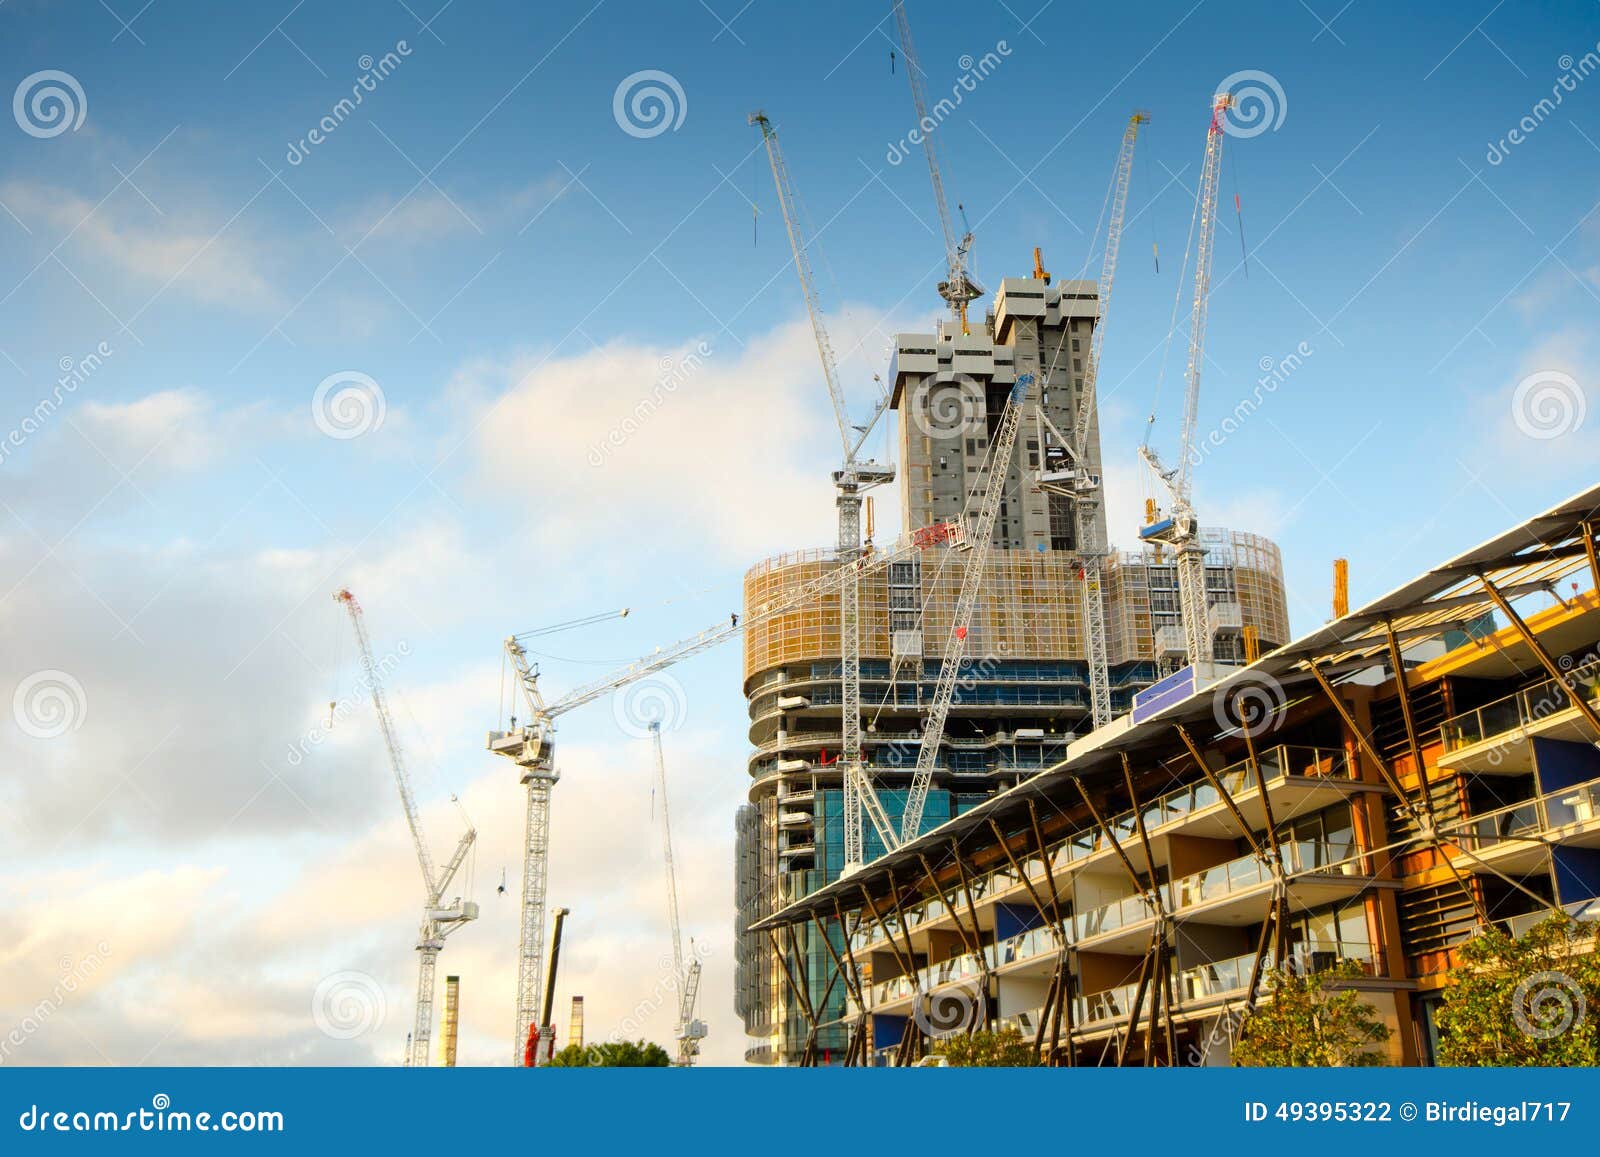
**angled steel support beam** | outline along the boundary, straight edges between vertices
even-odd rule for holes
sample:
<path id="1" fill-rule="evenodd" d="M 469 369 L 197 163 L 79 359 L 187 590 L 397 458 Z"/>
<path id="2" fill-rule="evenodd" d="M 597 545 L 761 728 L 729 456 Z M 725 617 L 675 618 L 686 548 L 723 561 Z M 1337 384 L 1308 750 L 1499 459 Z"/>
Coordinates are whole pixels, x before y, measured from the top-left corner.
<path id="1" fill-rule="evenodd" d="M 1073 782 L 1090 813 L 1095 825 L 1110 844 L 1128 875 L 1135 891 L 1148 898 L 1151 889 L 1141 880 L 1137 871 L 1110 827 L 1094 804 L 1081 779 L 1073 777 Z"/>
<path id="2" fill-rule="evenodd" d="M 981 943 L 978 938 L 976 925 L 971 936 L 958 913 L 959 904 L 955 898 L 955 892 L 948 893 L 939 885 L 934 872 L 926 856 L 919 854 L 918 858 L 930 886 L 947 908 L 967 953 L 982 967 L 981 952 Z"/>
<path id="3" fill-rule="evenodd" d="M 1266 862 L 1272 862 L 1230 794 L 1226 790 L 1204 759 L 1186 728 L 1179 724 L 1175 728 L 1194 762 L 1225 805 L 1257 857 Z"/>
<path id="4" fill-rule="evenodd" d="M 1045 871 L 1046 881 L 1056 922 L 1065 933 L 1065 923 L 1061 908 L 1054 872 L 1047 846 L 1044 841 L 1035 803 L 1031 798 L 1028 803 L 1030 819 L 1030 827 L 1034 840 L 1035 849 L 1040 858 Z"/>
<path id="5" fill-rule="evenodd" d="M 1598 738 L 1600 738 L 1600 717 L 1591 703 L 1571 682 L 1505 596 L 1486 575 L 1479 575 L 1484 589 L 1551 677 L 1563 688 L 1573 706 L 1585 720 Z"/>
<path id="6" fill-rule="evenodd" d="M 956 842 L 951 840 L 952 854 L 956 861 L 963 894 L 972 923 L 973 940 L 976 947 L 976 959 L 984 978 L 984 1024 L 986 1029 L 992 1028 L 993 1019 L 990 999 L 990 990 L 993 986 L 997 995 L 998 990 L 994 983 L 993 970 L 982 946 L 982 931 L 970 884 L 970 878 Z"/>
<path id="7" fill-rule="evenodd" d="M 1011 851 L 1011 847 L 1000 830 L 1000 824 L 995 823 L 994 819 L 990 819 L 989 828 L 995 835 L 995 839 L 1011 865 L 1011 871 L 1015 872 L 1022 881 L 1022 887 L 1027 888 L 1027 896 L 1034 901 L 1034 906 L 1040 916 L 1056 934 L 1056 944 L 1067 944 L 1067 930 L 1061 927 L 1061 922 L 1051 919 L 1051 908 L 1045 906 L 1045 902 L 1034 886 L 1034 881 Z M 1059 915 L 1059 905 L 1056 909 Z"/>
<path id="8" fill-rule="evenodd" d="M 1408 745 L 1408 749 L 1419 785 L 1424 810 L 1432 826 L 1435 817 L 1429 784 L 1417 730 L 1408 679 L 1404 666 L 1399 643 L 1391 619 L 1385 623 L 1390 663 L 1395 675 L 1396 684 Z"/>
<path id="9" fill-rule="evenodd" d="M 1367 736 L 1357 725 L 1348 707 L 1338 695 L 1331 683 L 1315 661 L 1308 661 L 1308 666 L 1329 702 L 1368 759 L 1374 764 L 1385 783 L 1404 807 L 1414 815 L 1418 813 L 1417 807 L 1406 792 L 1388 763 L 1376 750 Z"/>
<path id="10" fill-rule="evenodd" d="M 1141 960 L 1139 979 L 1130 1011 L 1126 1032 L 1119 1034 L 1116 1067 L 1124 1067 L 1128 1048 L 1138 1028 L 1149 979 L 1149 973 L 1153 956 L 1147 953 Z"/>
<path id="11" fill-rule="evenodd" d="M 1581 525 L 1581 531 L 1584 542 L 1585 553 L 1590 567 L 1591 579 L 1595 586 L 1596 591 L 1600 593 L 1600 553 L 1597 553 L 1596 540 L 1596 524 L 1591 520 L 1585 520 Z"/>

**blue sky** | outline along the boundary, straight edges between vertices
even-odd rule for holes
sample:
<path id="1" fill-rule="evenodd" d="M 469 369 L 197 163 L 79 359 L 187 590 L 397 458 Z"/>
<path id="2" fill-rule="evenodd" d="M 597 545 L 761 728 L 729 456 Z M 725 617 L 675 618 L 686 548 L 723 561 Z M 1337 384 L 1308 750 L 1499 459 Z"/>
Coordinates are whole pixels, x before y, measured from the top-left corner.
<path id="1" fill-rule="evenodd" d="M 456 790 L 480 827 L 481 922 L 450 945 L 467 984 L 465 1057 L 497 1064 L 505 1053 L 515 924 L 492 885 L 517 856 L 517 787 L 480 747 L 495 714 L 499 640 L 508 632 L 628 605 L 628 620 L 547 640 L 553 692 L 717 620 L 738 604 L 740 574 L 765 554 L 828 541 L 833 434 L 752 109 L 771 115 L 813 227 L 821 288 L 854 406 L 866 408 L 893 332 L 930 324 L 941 252 L 924 163 L 888 158 L 913 119 L 887 3 L 445 4 L 12 3 L 0 7 L 0 74 L 13 89 L 57 69 L 82 90 L 77 128 L 8 121 L 0 161 L 0 432 L 19 429 L 62 372 L 106 344 L 99 366 L 1 460 L 0 571 L 8 688 L 43 670 L 68 672 L 83 689 L 76 727 L 53 739 L 4 731 L 8 837 L 25 855 L 4 881 L 28 936 L 7 991 L 49 991 L 56 962 L 107 941 L 114 967 L 17 1052 L 40 1061 L 395 1058 L 409 1014 L 413 872 L 370 712 L 357 712 L 298 766 L 284 755 L 351 684 L 349 634 L 327 594 L 348 582 L 367 603 L 377 646 L 409 645 L 394 681 L 436 844 L 454 843 Z M 1331 558 L 1349 556 L 1357 602 L 1593 481 L 1600 256 L 1600 88 L 1595 4 L 1243 4 L 923 3 L 909 7 L 931 93 L 950 93 L 967 57 L 1000 59 L 937 130 L 949 190 L 973 223 L 980 280 L 1027 273 L 1035 244 L 1058 277 L 1084 270 L 1123 123 L 1146 108 L 1101 383 L 1113 538 L 1129 541 L 1140 489 L 1134 456 L 1161 372 L 1213 89 L 1234 73 L 1266 73 L 1272 128 L 1228 138 L 1200 429 L 1218 432 L 1270 363 L 1309 350 L 1196 471 L 1202 518 L 1269 535 L 1283 547 L 1297 632 L 1325 618 Z M 593 1024 L 620 1024 L 648 993 L 630 963 L 666 947 L 644 744 L 606 703 L 566 719 L 551 899 L 574 907 L 567 992 L 584 991 Z M 742 797 L 745 746 L 738 655 L 725 650 L 674 673 L 682 725 L 670 736 L 687 927 L 707 944 L 709 1056 L 732 1062 L 743 1049 L 730 1003 L 731 812 Z M 315 1034 L 306 1012 L 318 980 L 349 969 L 376 977 L 388 996 L 384 1023 L 352 1039 Z M 383 423 L 355 438 L 326 437 L 312 417 L 318 384 L 354 371 L 383 395 Z M 676 127 L 636 136 L 613 113 L 619 84 L 647 69 L 671 76 Z M 655 413 L 592 466 L 588 457 L 672 368 L 689 365 Z M 1171 453 L 1181 392 L 1183 334 L 1168 354 L 1155 443 Z M 301 144 L 388 52 L 394 62 L 319 144 Z M 658 1010 L 639 1030 L 666 1039 L 671 1015 Z"/>

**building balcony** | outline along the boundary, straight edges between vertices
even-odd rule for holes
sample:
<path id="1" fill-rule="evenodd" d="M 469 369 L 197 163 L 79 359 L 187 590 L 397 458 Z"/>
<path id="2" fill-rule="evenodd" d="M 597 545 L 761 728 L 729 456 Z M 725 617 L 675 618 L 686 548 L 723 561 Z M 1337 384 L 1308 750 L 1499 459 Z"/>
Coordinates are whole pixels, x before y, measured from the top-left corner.
<path id="1" fill-rule="evenodd" d="M 1472 855 L 1457 858 L 1464 870 L 1518 873 L 1536 872 L 1546 865 L 1552 845 L 1600 849 L 1600 779 L 1561 789 L 1466 820 L 1444 838 Z"/>
<path id="2" fill-rule="evenodd" d="M 1544 738 L 1590 743 L 1594 737 L 1562 685 L 1551 679 L 1445 720 L 1441 728 L 1445 750 L 1437 762 L 1440 769 L 1485 774 L 1524 774 L 1533 768 L 1529 739 Z M 1588 675 L 1576 688 L 1593 704 L 1600 707 L 1600 680 Z"/>
<path id="3" fill-rule="evenodd" d="M 1282 745 L 1258 753 L 1261 776 L 1267 788 L 1267 802 L 1276 818 L 1317 811 L 1370 788 L 1354 780 L 1354 767 L 1343 750 Z M 1177 834 L 1234 839 L 1240 834 L 1232 813 L 1212 783 L 1202 780 L 1166 794 L 1144 805 L 1143 818 L 1158 865 L 1166 863 L 1165 837 Z M 1086 829 L 1050 847 L 1051 871 L 1062 894 L 1073 875 L 1084 870 L 1117 864 L 1111 841 L 1097 829 Z M 1254 768 L 1242 760 L 1214 774 L 1254 832 L 1266 829 L 1266 814 Z M 972 879 L 974 901 L 1003 898 L 1032 903 L 1020 876 L 1007 864 Z M 1136 897 L 1118 903 L 1115 915 L 1104 908 L 1075 918 L 1075 934 L 1079 939 L 1126 928 L 1134 911 L 1121 907 L 1127 903 L 1142 904 Z M 1135 866 L 1148 871 L 1133 811 L 1109 819 L 1108 827 Z M 934 899 L 905 910 L 907 934 L 949 917 L 945 903 Z M 1034 857 L 1025 866 L 1036 891 L 1046 888 L 1046 868 Z M 883 940 L 874 927 L 858 931 L 852 944 L 863 949 Z M 893 916 L 886 918 L 897 934 L 901 931 Z"/>

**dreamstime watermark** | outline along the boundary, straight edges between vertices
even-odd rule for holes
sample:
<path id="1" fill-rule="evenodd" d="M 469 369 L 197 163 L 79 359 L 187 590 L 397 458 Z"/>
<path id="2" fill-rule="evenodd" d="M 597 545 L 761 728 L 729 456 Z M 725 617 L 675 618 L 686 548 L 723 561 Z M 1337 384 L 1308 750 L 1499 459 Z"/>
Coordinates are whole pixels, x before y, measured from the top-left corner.
<path id="1" fill-rule="evenodd" d="M 925 110 L 921 119 L 910 131 L 897 141 L 890 144 L 886 153 L 886 160 L 892 167 L 902 163 L 916 147 L 920 147 L 981 83 L 996 71 L 1013 52 L 1007 41 L 1002 39 L 996 42 L 995 47 L 978 58 L 966 53 L 959 58 L 958 63 L 961 73 L 951 87 L 950 95 L 940 98 L 933 107 Z"/>
<path id="2" fill-rule="evenodd" d="M 1214 720 L 1224 733 L 1235 732 L 1253 739 L 1280 726 L 1282 721 L 1281 713 L 1287 701 L 1285 690 L 1276 678 L 1261 672 L 1249 672 L 1245 675 L 1227 680 L 1213 692 L 1212 703 Z"/>
<path id="3" fill-rule="evenodd" d="M 311 1009 L 313 1020 L 320 1031 L 330 1038 L 342 1040 L 354 1039 L 380 1028 L 387 1015 L 386 999 L 381 984 L 369 974 L 354 970 L 343 970 L 323 977 L 312 994 Z"/>
<path id="4" fill-rule="evenodd" d="M 681 684 L 669 674 L 659 673 L 634 682 L 614 695 L 613 704 L 615 722 L 624 733 L 635 738 L 643 738 L 649 735 L 654 724 L 664 731 L 673 731 L 682 726 L 687 714 L 687 695 Z"/>
<path id="5" fill-rule="evenodd" d="M 1570 975 L 1559 971 L 1545 971 L 1528 976 L 1517 985 L 1512 995 L 1512 1017 L 1519 1030 L 1530 1039 L 1547 1040 L 1562 1035 L 1583 1021 L 1586 1014 L 1586 1001 L 1584 991 Z"/>
<path id="6" fill-rule="evenodd" d="M 41 1029 L 54 1014 L 99 971 L 113 950 L 107 942 L 99 941 L 93 950 L 74 960 L 71 956 L 62 956 L 58 962 L 59 976 L 50 993 L 38 1001 L 0 1040 L 0 1064 L 5 1063 L 15 1050 Z"/>
<path id="7" fill-rule="evenodd" d="M 1600 41 L 1595 47 L 1576 60 L 1571 54 L 1563 54 L 1557 61 L 1561 74 L 1551 86 L 1551 95 L 1536 102 L 1503 137 L 1488 143 L 1485 159 L 1492 167 L 1502 164 L 1513 149 L 1526 141 L 1563 103 L 1565 95 L 1575 92 L 1579 85 L 1600 68 Z"/>
<path id="8" fill-rule="evenodd" d="M 661 373 L 650 392 L 636 403 L 631 412 L 590 447 L 587 460 L 591 467 L 600 467 L 613 452 L 619 449 L 646 424 L 667 399 L 700 370 L 713 351 L 708 342 L 701 341 L 691 351 L 678 357 L 666 356 L 660 362 Z"/>
<path id="9" fill-rule="evenodd" d="M 1232 98 L 1220 116 L 1224 132 L 1237 138 L 1248 139 L 1279 128 L 1286 121 L 1288 101 L 1284 90 L 1277 78 L 1266 72 L 1254 69 L 1237 71 L 1225 78 L 1214 91 L 1218 94 L 1227 94 Z"/>
<path id="10" fill-rule="evenodd" d="M 81 84 L 72 74 L 59 70 L 49 69 L 32 73 L 20 82 L 14 93 L 13 112 L 17 124 L 28 135 L 42 139 L 53 138 L 69 131 L 75 132 L 84 122 L 87 111 L 87 99 Z"/>
<path id="11" fill-rule="evenodd" d="M 389 77 L 413 51 L 405 39 L 396 41 L 394 48 L 376 60 L 369 54 L 362 55 L 357 62 L 362 71 L 351 87 L 351 95 L 340 99 L 301 139 L 289 142 L 285 158 L 291 166 L 298 166 L 306 160 L 312 149 L 324 142 L 351 116 L 367 95 L 373 93 L 381 82 Z"/>
<path id="12" fill-rule="evenodd" d="M 613 95 L 613 115 L 618 126 L 628 135 L 641 139 L 649 139 L 679 129 L 687 116 L 687 98 L 681 83 L 672 75 L 663 71 L 651 69 L 634 72 L 618 83 Z"/>
<path id="13" fill-rule="evenodd" d="M 329 375 L 315 389 L 311 403 L 313 420 L 320 431 L 331 438 L 347 441 L 380 429 L 386 415 L 386 399 L 383 391 L 376 381 L 368 375 L 354 370 L 346 370 Z"/>
<path id="14" fill-rule="evenodd" d="M 902 412 L 908 414 L 913 427 L 925 436 L 936 441 L 952 438 L 976 437 L 987 432 L 986 397 L 983 385 L 976 379 L 964 374 L 955 374 L 946 378 L 924 377 L 913 389 Z"/>
<path id="15" fill-rule="evenodd" d="M 641 1037 L 652 1018 L 664 1008 L 677 1006 L 683 981 L 676 971 L 676 965 L 672 957 L 665 955 L 657 960 L 657 976 L 651 991 L 637 1003 L 606 1037 L 607 1043 L 615 1044 Z M 712 953 L 704 942 L 691 942 L 691 951 L 694 961 L 703 965 Z"/>
<path id="16" fill-rule="evenodd" d="M 0 466 L 13 451 L 20 448 L 52 418 L 70 396 L 94 374 L 114 352 L 109 343 L 102 341 L 87 355 L 78 359 L 68 355 L 59 359 L 58 367 L 61 372 L 50 394 L 38 400 L 31 411 L 0 440 Z"/>
<path id="17" fill-rule="evenodd" d="M 1539 440 L 1552 440 L 1574 432 L 1582 426 L 1587 410 L 1586 391 L 1571 375 L 1559 370 L 1540 370 L 1526 376 L 1516 385 L 1512 398 L 1512 417 L 1519 431 L 1526 436 Z"/>
<path id="18" fill-rule="evenodd" d="M 930 993 L 919 986 L 914 995 L 912 1020 L 926 1036 L 936 1039 L 974 1031 L 985 1022 L 987 999 L 983 983 L 976 979 L 966 979 L 951 987 L 941 988 Z"/>
<path id="19" fill-rule="evenodd" d="M 58 738 L 82 727 L 88 711 L 87 695 L 81 682 L 69 672 L 48 668 L 29 675 L 18 684 L 13 694 L 13 717 L 21 731 L 32 738 L 46 740 Z"/>
<path id="20" fill-rule="evenodd" d="M 1257 361 L 1261 374 L 1250 394 L 1238 400 L 1230 413 L 1224 416 L 1220 422 L 1192 445 L 1190 452 L 1191 466 L 1197 466 L 1235 435 L 1263 405 L 1315 352 L 1308 342 L 1302 341 L 1289 354 L 1277 359 L 1264 355 Z"/>
<path id="21" fill-rule="evenodd" d="M 1497 768 L 1508 758 L 1512 748 L 1526 742 L 1526 728 L 1572 707 L 1572 693 L 1600 699 L 1600 652 L 1592 651 L 1579 657 L 1568 654 L 1561 655 L 1557 661 L 1562 677 L 1535 689 L 1539 691 L 1538 698 L 1523 698 L 1518 707 L 1522 725 L 1508 730 L 1486 751 L 1485 757 L 1490 766 Z M 1458 746 L 1472 741 L 1459 736 L 1456 740 Z M 1531 691 L 1521 694 L 1531 697 Z"/>
<path id="22" fill-rule="evenodd" d="M 52 1110 L 34 1103 L 18 1115 L 18 1128 L 24 1132 L 59 1133 L 143 1132 L 164 1134 L 198 1132 L 285 1132 L 284 1113 L 273 1110 L 251 1110 L 195 1111 L 171 1109 L 172 1099 L 167 1093 L 157 1093 L 151 1099 L 151 1107 L 119 1112 L 102 1109 L 84 1110 Z"/>
<path id="23" fill-rule="evenodd" d="M 398 667 L 401 660 L 410 655 L 411 649 L 407 641 L 401 640 L 393 649 L 374 662 L 375 679 L 364 670 L 357 678 L 352 694 L 338 698 L 331 704 L 327 722 L 312 728 L 286 749 L 285 760 L 292 767 L 298 767 L 311 752 L 322 745 L 335 725 L 356 711 L 370 694 L 375 683 L 385 682 Z"/>

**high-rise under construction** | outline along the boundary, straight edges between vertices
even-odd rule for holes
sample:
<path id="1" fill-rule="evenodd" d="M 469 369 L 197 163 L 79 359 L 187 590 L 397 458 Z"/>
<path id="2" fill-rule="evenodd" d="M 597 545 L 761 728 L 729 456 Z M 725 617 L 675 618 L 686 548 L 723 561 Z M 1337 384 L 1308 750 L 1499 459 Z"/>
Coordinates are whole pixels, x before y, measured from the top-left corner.
<path id="1" fill-rule="evenodd" d="M 928 830 L 1064 757 L 1066 742 L 1091 730 L 1090 668 L 1086 648 L 1084 550 L 1073 500 L 1037 486 L 1066 439 L 1083 448 L 1081 467 L 1098 474 L 1101 454 L 1096 408 L 1081 406 L 1099 305 L 1096 282 L 1005 278 L 982 325 L 949 321 L 930 334 L 901 334 L 895 342 L 891 406 L 897 418 L 902 524 L 923 549 L 863 574 L 859 588 L 861 762 L 890 821 L 898 827 L 910 786 L 969 554 L 929 528 L 956 525 L 984 495 L 993 471 L 1005 472 L 981 594 L 965 630 L 961 665 L 919 830 Z M 844 691 L 840 603 L 828 596 L 787 614 L 752 618 L 745 639 L 744 679 L 750 714 L 749 801 L 737 819 L 737 1005 L 749 1037 L 748 1060 L 769 1063 L 796 1062 L 813 1024 L 835 1022 L 846 993 L 822 982 L 838 944 L 825 943 L 815 927 L 788 930 L 782 939 L 750 933 L 750 923 L 838 878 L 846 869 L 841 753 Z M 1151 546 L 1101 559 L 1111 703 L 1118 713 L 1182 656 L 1178 583 L 1173 553 Z M 1210 528 L 1200 530 L 1215 659 L 1229 663 L 1289 640 L 1280 556 L 1274 543 L 1255 535 Z M 837 550 L 810 550 L 767 558 L 745 576 L 746 615 L 841 565 Z M 1019 376 L 1033 374 L 1009 462 L 992 462 L 992 446 Z M 845 1042 L 824 1031 L 812 1044 L 822 1057 L 841 1055 Z M 865 830 L 866 860 L 884 851 L 877 832 Z M 1107 541 L 1103 503 L 1095 505 L 1099 542 Z M 795 996 L 807 993 L 811 1017 Z"/>

